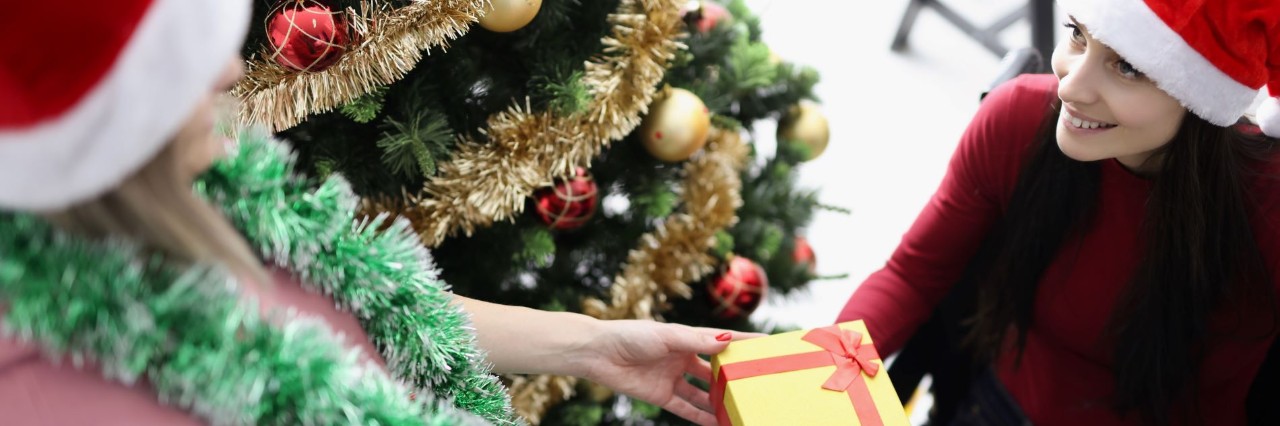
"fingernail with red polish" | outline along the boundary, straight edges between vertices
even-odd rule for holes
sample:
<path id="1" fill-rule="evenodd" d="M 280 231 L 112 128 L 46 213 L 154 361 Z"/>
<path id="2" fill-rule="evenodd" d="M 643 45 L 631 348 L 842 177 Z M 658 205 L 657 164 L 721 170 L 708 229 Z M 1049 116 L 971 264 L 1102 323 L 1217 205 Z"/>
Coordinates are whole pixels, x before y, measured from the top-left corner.
<path id="1" fill-rule="evenodd" d="M 716 340 L 721 341 L 729 341 L 732 337 L 731 332 L 726 332 L 716 336 Z"/>

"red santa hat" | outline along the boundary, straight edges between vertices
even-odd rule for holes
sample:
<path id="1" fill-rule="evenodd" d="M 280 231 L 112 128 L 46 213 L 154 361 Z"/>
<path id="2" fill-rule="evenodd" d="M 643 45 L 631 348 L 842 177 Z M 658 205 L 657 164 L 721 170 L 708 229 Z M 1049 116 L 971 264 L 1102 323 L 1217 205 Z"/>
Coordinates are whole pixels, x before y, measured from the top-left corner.
<path id="1" fill-rule="evenodd" d="M 144 165 L 166 144 L 210 91 L 229 59 L 240 50 L 251 14 L 250 0 L 119 0 L 108 2 L 80 0 L 44 1 L 10 1 L 0 13 L 0 119 L 0 208 L 40 211 L 58 209 L 101 194 Z"/>
<path id="2" fill-rule="evenodd" d="M 1110 47 L 1196 115 L 1219 126 L 1233 125 L 1246 113 L 1265 84 L 1269 89 L 1269 95 L 1256 114 L 1256 121 L 1267 135 L 1280 138 L 1280 0 L 1058 0 L 1065 11 L 1086 26 L 1092 36 Z"/>

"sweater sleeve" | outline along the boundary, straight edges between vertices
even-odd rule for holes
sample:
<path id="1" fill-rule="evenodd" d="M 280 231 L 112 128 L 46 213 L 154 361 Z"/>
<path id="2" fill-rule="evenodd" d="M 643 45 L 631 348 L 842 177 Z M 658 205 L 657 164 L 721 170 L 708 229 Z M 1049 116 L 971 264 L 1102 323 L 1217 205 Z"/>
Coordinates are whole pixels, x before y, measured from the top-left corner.
<path id="1" fill-rule="evenodd" d="M 899 350 L 960 277 L 971 258 L 1003 211 L 1016 179 L 1026 147 L 1030 145 L 1043 118 L 1056 82 L 1052 75 L 1021 76 L 1003 85 L 989 94 L 966 129 L 951 159 L 944 179 L 884 267 L 871 275 L 858 288 L 838 316 L 839 321 L 864 320 L 881 353 L 888 354 Z"/>
<path id="2" fill-rule="evenodd" d="M 100 368 L 92 360 L 76 363 L 69 358 L 52 360 L 42 355 L 37 347 L 10 337 L 0 337 L 0 423 L 27 425 L 200 425 L 200 420 L 175 407 L 159 403 L 151 387 L 144 380 L 131 386 L 103 378 Z"/>

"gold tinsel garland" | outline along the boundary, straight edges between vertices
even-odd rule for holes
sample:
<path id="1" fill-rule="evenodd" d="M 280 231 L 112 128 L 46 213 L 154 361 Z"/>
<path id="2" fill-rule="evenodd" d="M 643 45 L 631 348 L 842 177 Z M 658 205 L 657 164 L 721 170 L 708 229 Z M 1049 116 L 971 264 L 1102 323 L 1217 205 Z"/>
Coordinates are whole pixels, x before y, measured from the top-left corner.
<path id="1" fill-rule="evenodd" d="M 414 68 L 427 49 L 446 46 L 448 40 L 463 35 L 489 4 L 489 0 L 418 0 L 407 6 L 389 10 L 363 2 L 360 11 L 347 11 L 350 23 L 355 30 L 358 45 L 350 50 L 333 66 L 320 72 L 299 72 L 288 69 L 263 56 L 247 63 L 247 74 L 231 92 L 242 101 L 240 115 L 244 122 L 265 124 L 273 132 L 294 126 L 312 114 L 328 111 L 352 101 L 376 88 L 398 81 Z"/>
<path id="2" fill-rule="evenodd" d="M 638 124 L 676 51 L 685 46 L 676 39 L 682 35 L 681 2 L 676 0 L 622 0 L 616 12 L 607 17 L 614 30 L 603 39 L 604 54 L 586 63 L 583 81 L 594 98 L 585 112 L 560 118 L 550 111 L 534 113 L 528 105 L 516 105 L 489 118 L 487 128 L 482 130 L 488 141 L 479 141 L 469 137 L 461 140 L 450 161 L 441 165 L 438 175 L 428 181 L 419 194 L 367 200 L 366 211 L 395 211 L 411 220 L 428 246 L 437 246 L 447 237 L 461 231 L 467 235 L 496 221 L 509 220 L 522 211 L 526 198 L 537 188 L 549 185 L 556 177 L 569 176 L 577 166 L 585 165 L 612 141 L 629 134 Z"/>
<path id="3" fill-rule="evenodd" d="M 593 299 L 584 300 L 583 313 L 601 319 L 660 319 L 660 312 L 667 309 L 667 298 L 674 296 L 688 298 L 691 294 L 689 283 L 697 281 L 713 271 L 716 260 L 710 253 L 715 244 L 715 234 L 737 223 L 736 211 L 741 204 L 741 174 L 748 157 L 748 148 L 735 131 L 713 129 L 704 152 L 690 160 L 685 166 L 681 195 L 685 211 L 672 214 L 653 231 L 641 237 L 638 247 L 630 252 L 627 261 L 610 290 L 610 302 Z M 519 414 L 533 424 L 538 424 L 548 409 L 572 396 L 577 379 L 565 376 L 540 375 L 513 378 L 510 389 L 513 405 Z"/>
<path id="4" fill-rule="evenodd" d="M 627 262 L 611 287 L 609 303 L 595 299 L 584 302 L 584 313 L 602 319 L 642 319 L 659 318 L 658 312 L 668 309 L 667 296 L 689 298 L 692 292 L 687 283 L 699 280 L 712 271 L 716 260 L 710 253 L 715 244 L 715 234 L 737 223 L 736 211 L 741 204 L 741 174 L 748 157 L 748 148 L 735 131 L 713 129 L 705 153 L 685 164 L 681 198 L 686 211 L 671 215 L 653 231 L 641 237 L 638 247 L 629 253 Z"/>

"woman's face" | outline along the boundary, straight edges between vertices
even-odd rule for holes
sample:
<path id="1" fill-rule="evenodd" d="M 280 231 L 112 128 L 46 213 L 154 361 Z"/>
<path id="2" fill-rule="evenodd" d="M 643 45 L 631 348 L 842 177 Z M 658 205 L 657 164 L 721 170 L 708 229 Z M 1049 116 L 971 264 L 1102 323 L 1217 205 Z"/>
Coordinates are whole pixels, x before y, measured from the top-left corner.
<path id="1" fill-rule="evenodd" d="M 1068 157 L 1081 161 L 1091 161 L 1115 158 L 1134 172 L 1149 172 L 1151 166 L 1146 163 L 1155 151 L 1169 142 L 1177 132 L 1186 111 L 1178 101 L 1163 91 L 1110 48 L 1097 41 L 1073 18 L 1069 26 L 1073 33 L 1054 50 L 1051 67 L 1059 80 L 1058 94 L 1063 104 L 1057 125 L 1056 134 L 1059 147 Z"/>
<path id="2" fill-rule="evenodd" d="M 224 136 L 217 134 L 214 127 L 219 114 L 220 103 L 225 102 L 226 93 L 243 75 L 243 60 L 237 55 L 227 62 L 216 82 L 194 111 L 186 120 L 175 136 L 173 143 L 180 144 L 179 151 L 182 160 L 181 169 L 184 178 L 194 179 L 210 167 L 214 161 L 226 154 L 228 142 Z"/>

